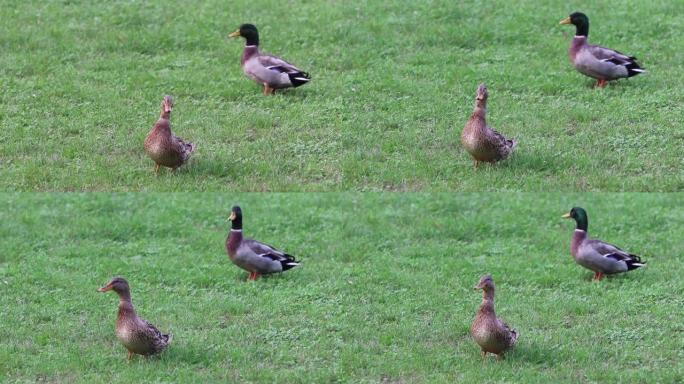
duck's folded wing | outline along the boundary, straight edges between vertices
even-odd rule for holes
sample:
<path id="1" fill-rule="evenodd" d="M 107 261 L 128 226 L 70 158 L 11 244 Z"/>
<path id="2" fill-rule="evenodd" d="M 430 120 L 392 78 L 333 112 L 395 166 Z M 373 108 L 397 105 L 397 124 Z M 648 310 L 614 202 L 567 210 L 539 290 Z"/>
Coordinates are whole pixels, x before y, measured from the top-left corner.
<path id="1" fill-rule="evenodd" d="M 503 335 L 506 340 L 506 342 L 510 345 L 514 344 L 516 342 L 518 335 L 517 331 L 504 322 L 498 319 L 497 320 L 503 332 Z"/>
<path id="2" fill-rule="evenodd" d="M 267 257 L 273 260 L 284 260 L 288 259 L 285 253 L 271 246 L 252 239 L 243 239 L 243 245 L 246 246 L 255 254 L 262 257 Z"/>
<path id="3" fill-rule="evenodd" d="M 516 144 L 515 140 L 511 139 L 508 139 L 500 133 L 492 128 L 488 126 L 487 127 L 489 128 L 490 132 L 491 143 L 500 148 L 503 147 L 511 147 L 511 148 Z"/>
<path id="4" fill-rule="evenodd" d="M 139 319 L 143 322 L 143 327 L 141 327 L 141 332 L 145 333 L 146 336 L 151 339 L 162 339 L 164 336 L 154 325 L 143 319 Z"/>
<path id="5" fill-rule="evenodd" d="M 178 153 L 184 159 L 182 160 L 187 160 L 187 159 L 193 151 L 195 146 L 192 142 L 188 142 L 176 136 L 173 136 L 174 140 L 176 144 L 175 149 Z"/>
<path id="6" fill-rule="evenodd" d="M 611 49 L 593 45 L 588 47 L 588 51 L 596 61 L 592 63 L 590 62 L 586 65 L 593 67 L 594 71 L 599 73 L 612 75 L 618 77 L 630 77 L 645 72 L 636 61 L 636 57 L 626 55 Z"/>
<path id="7" fill-rule="evenodd" d="M 593 56 L 600 60 L 614 62 L 615 64 L 624 65 L 633 62 L 637 58 L 625 55 L 617 51 L 608 48 L 595 45 L 589 45 L 588 48 Z"/>
<path id="8" fill-rule="evenodd" d="M 602 256 L 614 259 L 620 261 L 635 260 L 639 260 L 639 256 L 626 252 L 618 247 L 608 243 L 598 240 L 593 239 L 588 241 L 587 243 L 591 248 Z"/>
<path id="9" fill-rule="evenodd" d="M 268 69 L 286 73 L 305 73 L 293 65 L 289 63 L 284 60 L 272 55 L 261 54 L 258 59 L 261 64 Z"/>
<path id="10" fill-rule="evenodd" d="M 139 319 L 141 325 L 138 329 L 139 337 L 144 340 L 146 340 L 148 344 L 156 353 L 167 346 L 170 340 L 170 335 L 164 334 L 155 327 L 154 325 L 143 319 Z"/>

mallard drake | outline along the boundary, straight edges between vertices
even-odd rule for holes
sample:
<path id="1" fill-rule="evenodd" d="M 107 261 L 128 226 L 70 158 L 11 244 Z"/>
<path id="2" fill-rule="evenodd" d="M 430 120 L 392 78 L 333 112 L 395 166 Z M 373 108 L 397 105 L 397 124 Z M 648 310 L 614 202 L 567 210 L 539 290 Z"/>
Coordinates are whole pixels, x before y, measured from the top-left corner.
<path id="1" fill-rule="evenodd" d="M 263 91 L 264 95 L 273 94 L 277 89 L 281 89 L 300 86 L 309 82 L 310 78 L 309 74 L 302 71 L 293 65 L 275 56 L 260 52 L 259 49 L 259 35 L 256 27 L 251 24 L 242 24 L 238 30 L 229 34 L 229 37 L 241 37 L 245 38 L 246 42 L 241 58 L 240 63 L 244 73 L 255 82 L 264 86 Z"/>
<path id="2" fill-rule="evenodd" d="M 170 126 L 170 116 L 173 106 L 173 101 L 171 96 L 165 95 L 161 103 L 161 113 L 159 118 L 147 136 L 144 142 L 144 149 L 150 157 L 155 163 L 155 173 L 158 172 L 160 165 L 168 167 L 174 170 L 188 161 L 195 147 L 193 143 L 187 142 L 172 134 Z"/>
<path id="3" fill-rule="evenodd" d="M 587 43 L 589 28 L 589 22 L 588 18 L 584 13 L 578 12 L 574 12 L 568 17 L 560 21 L 560 24 L 573 24 L 576 28 L 576 32 L 568 50 L 569 57 L 577 71 L 592 78 L 597 79 L 597 87 L 604 87 L 608 81 L 630 77 L 646 72 L 636 63 L 636 57 L 628 56 L 614 50 L 596 45 L 591 45 Z"/>
<path id="4" fill-rule="evenodd" d="M 508 157 L 517 144 L 516 140 L 508 139 L 487 125 L 485 118 L 486 112 L 486 104 L 488 96 L 487 89 L 484 84 L 480 84 L 477 90 L 474 110 L 471 116 L 466 123 L 461 136 L 461 142 L 464 148 L 472 155 L 475 168 L 480 161 L 489 162 L 493 163 Z"/>
<path id="5" fill-rule="evenodd" d="M 115 277 L 109 281 L 106 285 L 98 289 L 99 292 L 106 292 L 113 289 L 119 296 L 119 309 L 115 329 L 117 337 L 128 351 L 128 361 L 132 358 L 133 354 L 139 354 L 145 356 L 154 355 L 164 350 L 172 342 L 172 335 L 168 334 L 162 334 L 156 327 L 145 320 L 138 317 L 132 304 L 129 286 L 128 282 L 122 277 Z"/>
<path id="6" fill-rule="evenodd" d="M 494 305 L 495 286 L 491 275 L 485 275 L 480 278 L 478 284 L 473 288 L 483 290 L 483 298 L 470 329 L 471 334 L 474 340 L 481 348 L 481 355 L 484 359 L 487 353 L 491 353 L 496 355 L 498 360 L 503 358 L 504 352 L 514 346 L 518 338 L 518 334 L 516 330 L 512 329 L 505 323 L 498 319 L 495 314 Z"/>
<path id="7" fill-rule="evenodd" d="M 593 280 L 601 280 L 604 274 L 613 274 L 630 271 L 644 266 L 646 263 L 641 261 L 640 257 L 636 255 L 628 253 L 613 245 L 596 239 L 588 239 L 588 217 L 586 212 L 583 208 L 577 207 L 573 207 L 570 212 L 562 216 L 563 218 L 574 219 L 576 223 L 576 227 L 571 240 L 570 251 L 577 264 L 594 271 Z"/>
<path id="8" fill-rule="evenodd" d="M 250 273 L 248 279 L 251 280 L 256 280 L 259 275 L 277 273 L 285 271 L 299 265 L 299 262 L 292 256 L 263 243 L 259 242 L 255 240 L 243 237 L 242 228 L 242 214 L 240 206 L 233 206 L 229 219 L 231 222 L 231 229 L 225 243 L 226 250 L 230 259 L 234 264 Z"/>

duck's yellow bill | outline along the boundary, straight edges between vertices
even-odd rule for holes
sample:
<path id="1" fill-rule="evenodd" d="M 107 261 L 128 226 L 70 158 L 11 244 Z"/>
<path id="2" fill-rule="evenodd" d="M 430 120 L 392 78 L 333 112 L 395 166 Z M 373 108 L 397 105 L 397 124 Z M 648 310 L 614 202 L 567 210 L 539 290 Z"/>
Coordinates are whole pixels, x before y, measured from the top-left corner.
<path id="1" fill-rule="evenodd" d="M 570 17 L 566 17 L 566 18 L 561 20 L 561 21 L 558 23 L 562 25 L 565 24 L 571 24 L 571 19 Z"/>
<path id="2" fill-rule="evenodd" d="M 236 218 L 236 216 L 234 212 L 231 212 L 230 217 L 229 215 L 229 220 L 232 221 Z"/>
<path id="3" fill-rule="evenodd" d="M 229 34 L 229 37 L 237 37 L 241 36 L 239 29 L 237 30 L 236 31 Z"/>
<path id="4" fill-rule="evenodd" d="M 571 218 L 571 217 L 570 213 L 567 213 L 561 216 L 563 218 Z"/>

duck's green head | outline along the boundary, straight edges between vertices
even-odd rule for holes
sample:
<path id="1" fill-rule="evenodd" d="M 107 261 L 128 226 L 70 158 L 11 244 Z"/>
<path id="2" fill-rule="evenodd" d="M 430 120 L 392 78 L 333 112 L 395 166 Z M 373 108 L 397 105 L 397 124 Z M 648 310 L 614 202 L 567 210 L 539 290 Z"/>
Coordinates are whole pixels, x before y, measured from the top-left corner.
<path id="1" fill-rule="evenodd" d="M 583 208 L 579 207 L 573 207 L 570 212 L 562 216 L 563 218 L 572 219 L 576 220 L 577 227 L 575 228 L 582 230 L 586 232 L 588 227 L 588 217 L 586 212 Z"/>
<path id="2" fill-rule="evenodd" d="M 230 222 L 231 220 L 232 225 L 232 229 L 242 229 L 242 215 L 241 208 L 237 205 L 232 207 L 230 216 L 229 217 Z"/>
<path id="3" fill-rule="evenodd" d="M 562 20 L 561 20 L 559 24 L 571 24 L 575 25 L 576 29 L 575 36 L 588 36 L 589 22 L 588 17 L 584 13 L 580 12 L 574 12 L 568 17 Z"/>
<path id="4" fill-rule="evenodd" d="M 259 45 L 259 38 L 258 31 L 255 25 L 251 24 L 242 24 L 236 31 L 229 34 L 229 37 L 244 37 L 246 41 L 246 45 Z"/>

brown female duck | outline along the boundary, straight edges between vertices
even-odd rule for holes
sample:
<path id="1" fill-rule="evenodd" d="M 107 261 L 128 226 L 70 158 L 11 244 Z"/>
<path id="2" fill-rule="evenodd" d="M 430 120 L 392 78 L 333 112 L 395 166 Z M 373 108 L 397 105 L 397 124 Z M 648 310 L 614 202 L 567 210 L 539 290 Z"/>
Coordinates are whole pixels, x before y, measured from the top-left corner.
<path id="1" fill-rule="evenodd" d="M 195 147 L 193 143 L 187 142 L 172 134 L 170 126 L 170 116 L 173 106 L 173 101 L 171 96 L 165 95 L 161 103 L 161 112 L 160 117 L 148 134 L 144 142 L 144 149 L 150 157 L 155 163 L 155 173 L 158 172 L 160 166 L 170 167 L 174 170 L 188 161 Z"/>
<path id="2" fill-rule="evenodd" d="M 483 299 L 470 330 L 472 336 L 475 341 L 481 348 L 481 356 L 484 358 L 488 352 L 497 355 L 497 359 L 503 358 L 503 353 L 512 347 L 516 342 L 518 337 L 518 333 L 496 317 L 494 306 L 494 301 L 495 287 L 491 275 L 485 275 L 480 278 L 478 283 L 473 289 L 483 289 Z"/>
<path id="3" fill-rule="evenodd" d="M 233 206 L 229 219 L 232 223 L 230 232 L 226 240 L 225 246 L 230 259 L 234 264 L 250 273 L 248 280 L 256 280 L 259 275 L 278 273 L 288 270 L 299 265 L 299 262 L 292 256 L 263 243 L 248 238 L 244 238 L 242 232 L 242 214 L 240 206 Z"/>
<path id="4" fill-rule="evenodd" d="M 128 351 L 128 361 L 132 358 L 133 354 L 139 354 L 145 356 L 154 355 L 164 350 L 170 343 L 172 339 L 172 335 L 168 334 L 163 334 L 153 325 L 143 319 L 138 317 L 132 304 L 129 286 L 127 281 L 121 277 L 115 277 L 104 286 L 98 289 L 99 292 L 106 292 L 113 289 L 119 296 L 119 309 L 115 329 L 117 337 Z"/>
<path id="5" fill-rule="evenodd" d="M 473 156 L 474 166 L 477 167 L 480 161 L 495 163 L 508 157 L 517 144 L 516 140 L 507 139 L 502 135 L 487 125 L 485 117 L 486 113 L 486 104 L 488 96 L 487 89 L 484 84 L 480 84 L 477 90 L 474 110 L 471 116 L 466 123 L 461 136 L 461 142 L 464 148 Z"/>

